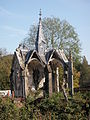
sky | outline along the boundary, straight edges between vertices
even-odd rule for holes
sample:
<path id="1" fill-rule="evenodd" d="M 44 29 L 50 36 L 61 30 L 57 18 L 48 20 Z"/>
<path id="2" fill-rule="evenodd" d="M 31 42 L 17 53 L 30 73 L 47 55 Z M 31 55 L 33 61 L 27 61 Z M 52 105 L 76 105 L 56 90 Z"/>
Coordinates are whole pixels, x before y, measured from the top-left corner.
<path id="1" fill-rule="evenodd" d="M 82 51 L 81 53 L 83 57 L 85 55 L 88 62 L 90 65 L 90 53 L 89 55 L 90 47 L 90 0 L 0 0 L 0 48 L 6 48 L 9 53 L 14 53 L 15 50 L 21 42 L 22 41 L 28 36 L 30 26 L 38 23 L 39 16 L 38 15 L 41 8 L 42 10 L 42 18 L 47 17 L 52 17 L 52 16 L 60 18 L 60 20 L 67 20 L 75 29 L 76 33 L 78 33 L 78 36 L 80 40 Z"/>

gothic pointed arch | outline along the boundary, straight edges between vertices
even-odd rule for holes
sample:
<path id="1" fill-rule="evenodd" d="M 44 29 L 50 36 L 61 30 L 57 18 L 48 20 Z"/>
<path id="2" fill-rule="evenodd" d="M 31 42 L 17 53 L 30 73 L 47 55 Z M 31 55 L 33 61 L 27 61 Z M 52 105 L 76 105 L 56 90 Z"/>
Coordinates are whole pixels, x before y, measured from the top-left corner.
<path id="1" fill-rule="evenodd" d="M 25 69 L 26 73 L 26 81 L 25 79 L 26 83 L 26 86 L 27 84 L 26 89 L 26 97 L 30 91 L 33 92 L 37 92 L 35 91 L 39 90 L 43 88 L 43 83 L 44 85 L 45 79 L 44 70 L 45 64 L 39 55 L 36 50 L 32 50 L 34 51 L 30 51 L 27 56 L 26 67 L 26 71 Z M 43 91 L 42 92 L 43 94 Z"/>
<path id="2" fill-rule="evenodd" d="M 65 55 L 63 51 L 61 50 L 51 49 L 53 50 L 48 51 L 46 54 L 46 58 L 47 64 L 51 63 L 51 62 L 55 64 L 55 66 L 59 66 L 57 65 L 62 64 L 63 68 L 66 64 L 67 66 L 68 60 Z"/>

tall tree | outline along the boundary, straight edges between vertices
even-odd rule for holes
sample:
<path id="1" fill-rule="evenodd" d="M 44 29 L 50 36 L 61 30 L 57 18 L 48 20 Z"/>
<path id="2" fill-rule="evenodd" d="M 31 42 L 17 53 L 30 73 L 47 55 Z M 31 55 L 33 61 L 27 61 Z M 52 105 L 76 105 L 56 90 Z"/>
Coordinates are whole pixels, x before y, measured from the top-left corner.
<path id="1" fill-rule="evenodd" d="M 11 70 L 12 60 L 12 55 L 6 55 L 8 56 L 4 56 L 0 58 L 0 90 L 10 89 L 10 77 L 9 79 Z"/>
<path id="2" fill-rule="evenodd" d="M 90 66 L 89 68 L 88 63 L 86 57 L 84 55 L 83 59 L 80 72 L 81 72 L 80 79 L 80 85 L 81 87 L 90 85 L 90 81 L 89 83 L 90 79 Z"/>
<path id="3" fill-rule="evenodd" d="M 78 35 L 75 31 L 73 27 L 66 21 L 65 20 L 61 21 L 59 20 L 61 19 L 53 17 L 51 18 L 44 18 L 42 21 L 43 32 L 44 34 L 47 45 L 47 48 L 52 48 L 63 49 L 67 56 L 69 54 L 69 50 L 71 50 L 74 58 L 75 60 L 79 60 L 80 56 L 80 49 L 81 51 L 80 41 L 78 37 Z M 34 26 L 31 26 L 28 37 L 24 40 L 24 44 L 25 44 L 30 48 L 34 48 L 35 40 L 36 40 L 37 30 L 37 25 L 32 25 Z"/>
<path id="4" fill-rule="evenodd" d="M 4 48 L 0 48 L 0 57 L 6 55 L 7 54 L 7 50 Z"/>

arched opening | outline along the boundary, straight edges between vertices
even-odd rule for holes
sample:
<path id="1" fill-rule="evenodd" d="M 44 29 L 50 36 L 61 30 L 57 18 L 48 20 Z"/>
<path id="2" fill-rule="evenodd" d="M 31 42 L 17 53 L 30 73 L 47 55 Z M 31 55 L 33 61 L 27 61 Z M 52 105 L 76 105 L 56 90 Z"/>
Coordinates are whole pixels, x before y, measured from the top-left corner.
<path id="1" fill-rule="evenodd" d="M 40 60 L 36 58 L 32 58 L 27 65 L 27 79 L 28 83 L 27 81 L 28 94 L 32 94 L 30 93 L 35 92 L 38 90 L 42 90 L 43 89 L 43 85 L 45 81 L 44 68 L 40 61 L 38 61 Z"/>
<path id="2" fill-rule="evenodd" d="M 59 92 L 63 83 L 64 73 L 64 65 L 58 60 L 54 58 L 52 59 L 51 60 L 49 63 L 51 67 L 52 71 L 52 92 Z"/>
<path id="3" fill-rule="evenodd" d="M 48 88 L 49 96 L 52 96 L 52 93 L 56 92 L 60 92 L 58 91 L 63 90 L 64 96 L 65 94 L 65 89 L 63 88 L 66 88 L 67 79 L 68 75 L 67 77 L 68 74 L 67 73 L 68 67 L 59 54 L 55 51 L 51 54 L 51 58 L 50 56 L 48 63 L 48 68 L 47 66 L 48 70 L 48 86 L 49 90 Z"/>

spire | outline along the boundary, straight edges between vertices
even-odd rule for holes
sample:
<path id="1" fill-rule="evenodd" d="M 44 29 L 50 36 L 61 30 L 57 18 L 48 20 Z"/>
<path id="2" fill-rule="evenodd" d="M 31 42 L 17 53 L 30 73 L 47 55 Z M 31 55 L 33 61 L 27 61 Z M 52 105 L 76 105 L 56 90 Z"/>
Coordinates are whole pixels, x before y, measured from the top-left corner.
<path id="1" fill-rule="evenodd" d="M 41 10 L 40 8 L 39 19 L 40 22 L 41 18 L 41 14 L 42 16 Z"/>
<path id="2" fill-rule="evenodd" d="M 38 27 L 37 36 L 36 40 L 35 45 L 37 51 L 40 55 L 43 54 L 44 54 L 46 44 L 45 39 L 43 33 L 42 26 L 41 17 L 42 13 L 41 15 L 41 10 L 40 8 L 39 19 L 39 23 Z"/>

